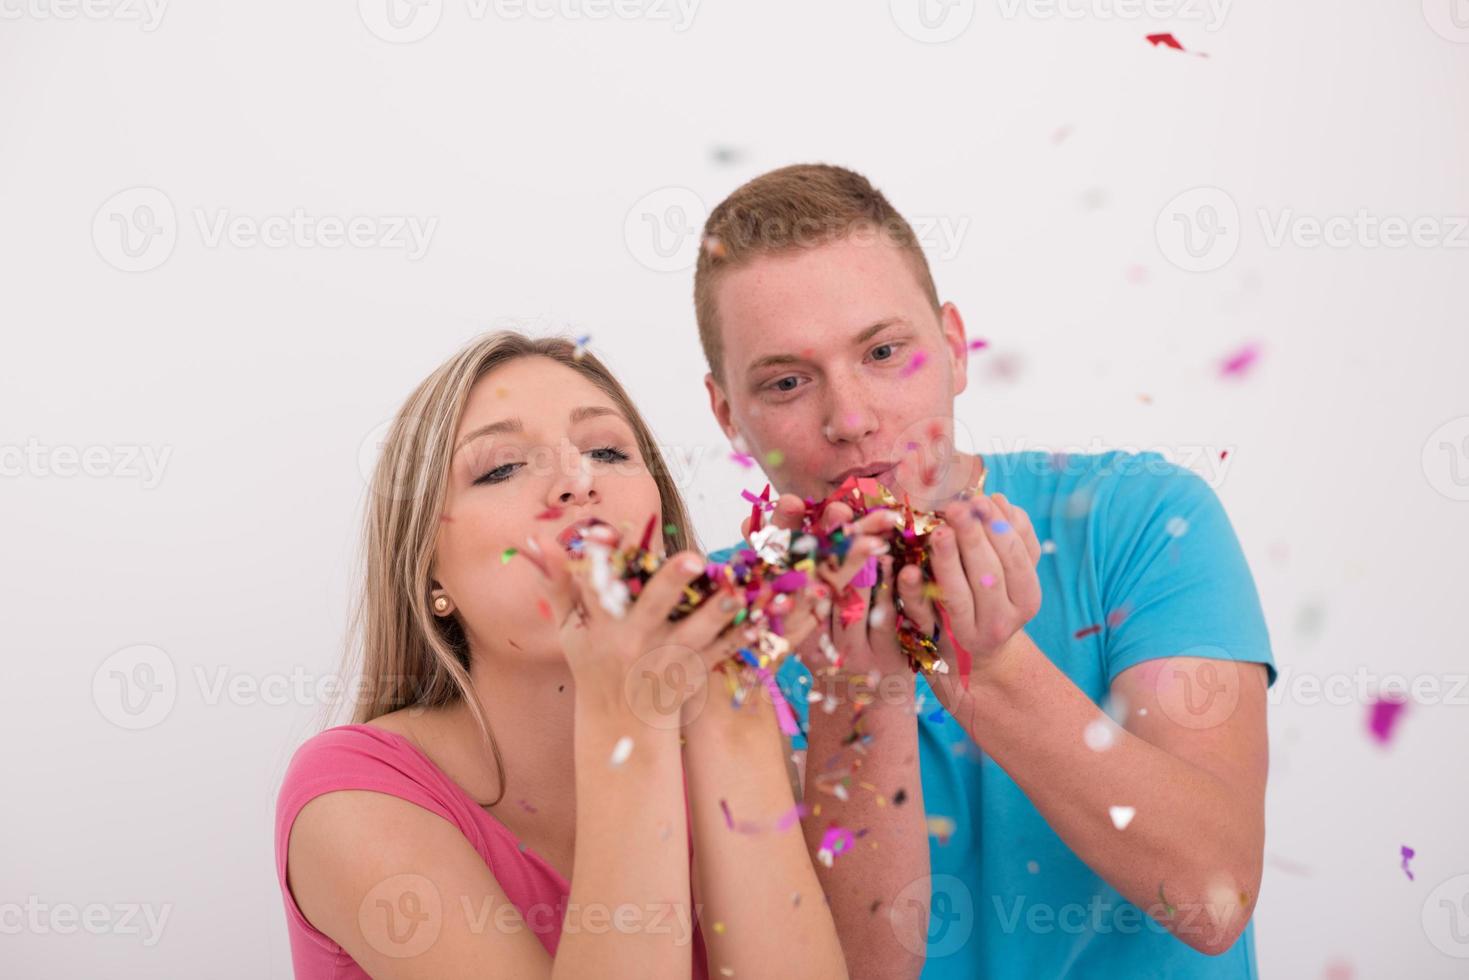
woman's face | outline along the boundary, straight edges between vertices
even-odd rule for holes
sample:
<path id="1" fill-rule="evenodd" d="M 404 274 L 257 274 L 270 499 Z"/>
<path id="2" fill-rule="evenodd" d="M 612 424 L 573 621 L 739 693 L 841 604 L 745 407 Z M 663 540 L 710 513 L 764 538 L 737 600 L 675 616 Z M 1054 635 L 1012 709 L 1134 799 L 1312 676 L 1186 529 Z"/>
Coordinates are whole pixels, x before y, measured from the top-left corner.
<path id="1" fill-rule="evenodd" d="M 527 558 L 502 559 L 508 549 L 525 552 L 530 534 L 551 539 L 578 522 L 594 517 L 613 525 L 635 542 L 651 516 L 661 530 L 663 520 L 657 484 L 640 454 L 633 427 L 612 399 L 579 373 L 546 357 L 519 357 L 487 373 L 473 387 L 455 439 L 433 573 L 435 584 L 446 592 L 475 652 L 514 657 L 526 652 L 540 657 L 557 648 L 556 628 L 544 615 L 545 579 Z M 654 533 L 652 548 L 662 552 L 662 530 Z"/>

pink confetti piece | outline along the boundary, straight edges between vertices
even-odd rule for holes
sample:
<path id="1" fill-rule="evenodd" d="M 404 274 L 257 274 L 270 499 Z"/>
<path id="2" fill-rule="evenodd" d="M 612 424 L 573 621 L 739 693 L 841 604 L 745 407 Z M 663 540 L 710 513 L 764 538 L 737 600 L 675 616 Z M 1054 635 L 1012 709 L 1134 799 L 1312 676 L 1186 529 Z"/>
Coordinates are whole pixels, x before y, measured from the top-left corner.
<path id="1" fill-rule="evenodd" d="M 819 859 L 829 867 L 835 856 L 848 852 L 855 847 L 855 836 L 851 830 L 834 824 L 827 829 L 823 835 L 818 855 Z"/>
<path id="2" fill-rule="evenodd" d="M 1251 343 L 1244 346 L 1224 360 L 1220 367 L 1220 374 L 1227 377 L 1244 377 L 1259 358 L 1261 350 L 1258 344 Z"/>
<path id="3" fill-rule="evenodd" d="M 1114 627 L 1120 624 L 1127 618 L 1130 613 L 1130 605 L 1125 604 L 1107 615 L 1106 620 L 1106 624 L 1109 628 Z"/>
<path id="4" fill-rule="evenodd" d="M 980 584 L 986 589 L 993 587 L 996 581 L 996 578 L 993 574 L 985 573 L 980 576 Z"/>
<path id="5" fill-rule="evenodd" d="M 777 820 L 776 830 L 783 831 L 788 829 L 809 814 L 809 807 L 803 803 L 799 803 Z"/>
<path id="6" fill-rule="evenodd" d="M 1415 855 L 1415 850 L 1407 845 L 1401 845 L 1401 868 L 1407 876 L 1409 880 L 1415 880 L 1415 876 L 1407 864 Z"/>
<path id="7" fill-rule="evenodd" d="M 860 589 L 869 589 L 878 583 L 878 562 L 875 555 L 867 559 L 851 581 L 852 587 Z"/>
<path id="8" fill-rule="evenodd" d="M 969 351 L 976 351 L 984 349 L 989 346 L 989 342 L 984 339 L 976 339 L 969 342 L 968 347 Z"/>
<path id="9" fill-rule="evenodd" d="M 921 369 L 927 360 L 928 356 L 925 352 L 920 350 L 914 353 L 907 365 L 900 371 L 900 378 L 907 378 L 911 376 Z"/>
<path id="10" fill-rule="evenodd" d="M 1369 706 L 1369 715 L 1368 726 L 1371 734 L 1379 744 L 1386 745 L 1391 741 L 1396 727 L 1406 706 L 1406 702 L 1400 699 L 1390 697 L 1380 698 Z"/>
<path id="11" fill-rule="evenodd" d="M 761 668 L 757 673 L 771 699 L 781 731 L 788 736 L 799 734 L 799 727 L 792 709 L 786 700 L 777 683 L 773 674 L 767 669 Z"/>
<path id="12" fill-rule="evenodd" d="M 731 452 L 730 459 L 744 468 L 749 469 L 754 467 L 755 461 L 752 457 L 746 454 L 738 452 Z"/>

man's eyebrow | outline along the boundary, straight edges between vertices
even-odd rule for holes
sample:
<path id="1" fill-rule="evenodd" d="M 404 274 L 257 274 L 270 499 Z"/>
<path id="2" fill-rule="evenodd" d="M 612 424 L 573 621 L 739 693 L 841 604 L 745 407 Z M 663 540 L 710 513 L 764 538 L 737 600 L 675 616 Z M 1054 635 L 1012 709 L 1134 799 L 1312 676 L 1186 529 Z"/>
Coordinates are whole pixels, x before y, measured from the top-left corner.
<path id="1" fill-rule="evenodd" d="M 524 431 L 524 424 L 517 416 L 482 426 L 472 431 L 460 440 L 455 452 L 471 441 L 489 435 L 520 433 Z M 623 418 L 622 414 L 617 410 L 603 406 L 582 406 L 572 410 L 569 417 L 572 425 L 589 419 L 607 416 Z"/>
<path id="2" fill-rule="evenodd" d="M 906 320 L 900 317 L 889 317 L 878 321 L 863 330 L 851 340 L 851 346 L 860 346 L 885 330 L 894 327 L 903 327 L 908 325 Z M 763 357 L 751 364 L 747 370 L 747 374 L 752 374 L 764 368 L 772 366 L 797 363 L 803 359 L 799 355 L 786 353 Z"/>

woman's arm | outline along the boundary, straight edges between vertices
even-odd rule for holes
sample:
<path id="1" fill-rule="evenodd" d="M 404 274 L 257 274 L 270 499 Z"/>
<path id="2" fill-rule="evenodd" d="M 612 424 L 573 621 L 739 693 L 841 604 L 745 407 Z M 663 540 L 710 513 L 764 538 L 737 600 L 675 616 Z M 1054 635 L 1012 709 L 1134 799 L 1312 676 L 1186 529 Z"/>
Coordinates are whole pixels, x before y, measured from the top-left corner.
<path id="1" fill-rule="evenodd" d="M 742 708 L 735 708 L 721 674 L 710 678 L 706 705 L 687 724 L 684 760 L 694 836 L 694 893 L 709 959 L 709 973 L 716 978 L 725 967 L 735 976 L 797 976 L 814 980 L 848 976 L 835 926 L 803 837 L 785 761 L 785 746 L 769 696 L 757 691 Z"/>
<path id="2" fill-rule="evenodd" d="M 691 971 L 691 936 L 676 924 L 690 921 L 690 884 L 684 848 L 687 833 L 677 734 L 651 731 L 627 711 L 579 702 L 576 709 L 577 839 L 567 918 L 554 962 L 477 851 L 454 824 L 406 800 L 373 791 L 337 791 L 314 798 L 296 817 L 288 847 L 288 874 L 293 896 L 310 923 L 342 946 L 369 975 L 386 980 L 489 980 L 519 978 L 688 977 Z M 635 738 L 633 750 L 619 767 L 609 765 L 615 745 L 625 734 Z M 537 917 L 560 915 L 557 909 L 532 909 Z M 669 928 L 650 929 L 650 923 L 672 924 Z"/>

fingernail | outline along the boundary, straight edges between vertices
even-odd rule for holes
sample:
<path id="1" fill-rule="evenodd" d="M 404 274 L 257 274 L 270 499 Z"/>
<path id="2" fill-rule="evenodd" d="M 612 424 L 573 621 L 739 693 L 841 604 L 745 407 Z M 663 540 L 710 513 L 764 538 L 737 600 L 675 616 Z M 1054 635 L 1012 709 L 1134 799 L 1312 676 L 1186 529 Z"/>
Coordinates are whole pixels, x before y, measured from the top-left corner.
<path id="1" fill-rule="evenodd" d="M 680 569 L 688 573 L 694 573 L 700 571 L 704 568 L 704 564 L 702 560 L 696 557 L 691 556 L 687 556 L 680 561 Z"/>

